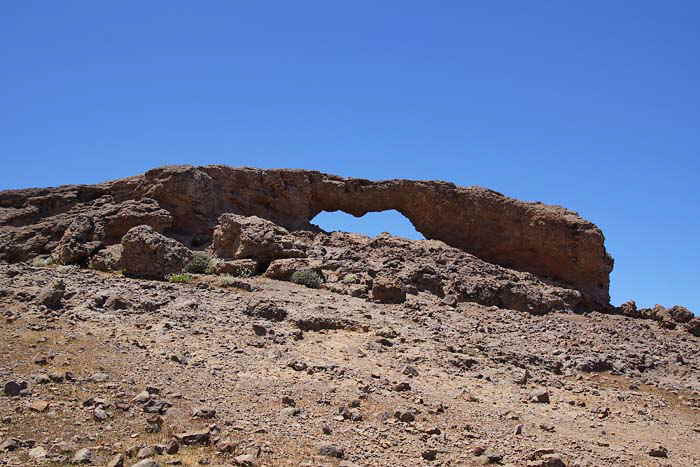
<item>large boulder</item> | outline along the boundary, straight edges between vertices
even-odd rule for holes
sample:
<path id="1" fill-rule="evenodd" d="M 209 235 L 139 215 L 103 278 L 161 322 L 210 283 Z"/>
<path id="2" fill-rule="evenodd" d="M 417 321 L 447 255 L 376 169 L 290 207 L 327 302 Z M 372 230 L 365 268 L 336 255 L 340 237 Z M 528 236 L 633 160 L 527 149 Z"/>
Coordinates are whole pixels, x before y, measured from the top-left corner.
<path id="1" fill-rule="evenodd" d="M 94 253 L 103 247 L 118 243 L 128 230 L 139 225 L 150 225 L 156 232 L 161 232 L 172 224 L 172 216 L 165 210 L 161 208 L 155 200 L 147 198 L 136 200 L 129 200 L 119 203 L 114 203 L 111 196 L 105 196 L 93 202 L 74 217 L 53 250 L 52 255 L 58 264 L 86 264 Z"/>
<path id="2" fill-rule="evenodd" d="M 313 270 L 320 274 L 321 274 L 321 265 L 320 261 L 316 261 L 303 258 L 289 258 L 272 261 L 263 276 L 273 279 L 288 281 L 294 272 L 306 270 Z"/>
<path id="3" fill-rule="evenodd" d="M 224 260 L 213 259 L 209 267 L 209 272 L 215 274 L 226 274 L 242 277 L 252 276 L 257 272 L 258 266 L 258 262 L 252 259 Z"/>
<path id="4" fill-rule="evenodd" d="M 171 274 L 181 272 L 193 257 L 192 251 L 177 241 L 156 232 L 150 226 L 142 225 L 130 229 L 122 239 L 121 244 L 123 248 L 121 262 L 125 274 L 137 277 L 155 279 L 163 279 Z"/>
<path id="5" fill-rule="evenodd" d="M 247 217 L 228 213 L 219 216 L 219 222 L 214 231 L 212 249 L 213 253 L 220 258 L 229 259 L 254 259 L 261 262 L 269 262 L 275 259 L 304 256 L 303 246 L 284 228 L 269 221 L 256 216 Z"/>

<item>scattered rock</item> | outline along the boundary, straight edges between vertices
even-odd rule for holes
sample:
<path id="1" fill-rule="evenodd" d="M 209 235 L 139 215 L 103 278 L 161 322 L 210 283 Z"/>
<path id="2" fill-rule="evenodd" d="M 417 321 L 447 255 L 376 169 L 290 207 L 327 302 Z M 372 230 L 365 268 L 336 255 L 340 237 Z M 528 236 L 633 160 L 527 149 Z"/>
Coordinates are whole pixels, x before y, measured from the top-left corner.
<path id="1" fill-rule="evenodd" d="M 8 439 L 7 439 L 1 443 L 0 444 L 0 452 L 6 452 L 13 451 L 17 450 L 20 446 L 19 440 L 12 438 Z"/>
<path id="2" fill-rule="evenodd" d="M 61 305 L 63 297 L 65 293 L 65 285 L 63 281 L 59 279 L 52 281 L 38 293 L 36 300 L 38 304 L 44 305 L 49 308 L 59 308 Z"/>
<path id="3" fill-rule="evenodd" d="M 117 454 L 111 458 L 107 465 L 107 467 L 124 467 L 124 456 L 121 454 Z"/>
<path id="4" fill-rule="evenodd" d="M 319 454 L 323 456 L 336 458 L 341 459 L 344 457 L 344 450 L 333 445 L 323 445 L 319 447 Z"/>
<path id="5" fill-rule="evenodd" d="M 133 465 L 132 467 L 160 467 L 160 463 L 159 465 L 155 460 L 148 458 L 140 461 Z"/>
<path id="6" fill-rule="evenodd" d="M 543 388 L 539 388 L 541 389 L 536 389 L 531 392 L 528 399 L 532 402 L 541 403 L 550 403 L 550 396 L 548 391 Z"/>
<path id="7" fill-rule="evenodd" d="M 4 384 L 4 394 L 7 396 L 15 396 L 19 395 L 21 390 L 26 388 L 26 382 L 23 387 L 19 382 L 13 381 L 9 381 Z"/>
<path id="8" fill-rule="evenodd" d="M 210 419 L 215 417 L 216 415 L 216 410 L 212 408 L 208 407 L 200 407 L 193 410 L 193 417 L 195 418 Z"/>
<path id="9" fill-rule="evenodd" d="M 180 444 L 177 439 L 174 439 L 174 438 L 169 440 L 165 447 L 165 451 L 167 454 L 172 455 L 177 454 L 180 448 Z"/>
<path id="10" fill-rule="evenodd" d="M 49 406 L 49 402 L 42 400 L 34 400 L 29 403 L 29 409 L 35 412 L 43 412 L 47 410 Z"/>
<path id="11" fill-rule="evenodd" d="M 661 458 L 667 458 L 668 456 L 668 451 L 664 446 L 660 445 L 657 446 L 652 448 L 648 451 L 648 455 L 652 457 Z"/>
<path id="12" fill-rule="evenodd" d="M 88 448 L 82 448 L 75 453 L 71 459 L 71 464 L 89 464 L 92 462 L 94 455 L 92 450 Z"/>

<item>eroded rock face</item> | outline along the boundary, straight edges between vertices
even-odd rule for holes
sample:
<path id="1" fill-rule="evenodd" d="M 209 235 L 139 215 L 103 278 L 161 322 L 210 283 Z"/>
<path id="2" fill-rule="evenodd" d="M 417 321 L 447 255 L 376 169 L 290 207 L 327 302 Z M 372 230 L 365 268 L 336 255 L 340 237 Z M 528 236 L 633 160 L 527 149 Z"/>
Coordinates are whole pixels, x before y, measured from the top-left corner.
<path id="1" fill-rule="evenodd" d="M 613 263 L 604 246 L 604 236 L 596 226 L 562 207 L 519 201 L 480 187 L 460 187 L 444 182 L 400 180 L 374 181 L 338 177 L 313 171 L 236 168 L 216 165 L 203 167 L 177 166 L 154 169 L 142 175 L 96 185 L 74 186 L 40 189 L 12 190 L 0 192 L 0 260 L 21 261 L 52 252 L 77 215 L 100 209 L 98 203 L 117 205 L 126 202 L 143 203 L 147 197 L 165 212 L 159 218 L 166 234 L 185 241 L 204 241 L 212 235 L 221 215 L 227 213 L 259 217 L 273 222 L 289 230 L 314 229 L 310 222 L 319 212 L 340 210 L 359 217 L 369 212 L 394 209 L 404 214 L 426 238 L 440 240 L 489 262 L 563 282 L 582 293 L 584 303 L 592 307 L 608 307 L 609 276 Z M 124 227 L 137 225 L 129 222 L 150 223 L 117 211 L 112 224 L 105 229 L 104 247 L 116 242 Z"/>
<path id="2" fill-rule="evenodd" d="M 277 259 L 304 256 L 303 245 L 298 244 L 286 229 L 267 220 L 254 216 L 244 216 L 232 214 L 223 214 L 220 218 L 213 235 L 212 251 L 216 256 L 226 259 L 255 259 L 262 262 L 267 262 Z"/>
<path id="3" fill-rule="evenodd" d="M 192 252 L 186 247 L 177 241 L 159 234 L 150 227 L 145 225 L 132 228 L 122 239 L 122 252 L 121 261 L 125 274 L 137 277 L 156 279 L 164 279 L 170 274 L 181 272 L 192 258 Z"/>
<path id="4" fill-rule="evenodd" d="M 172 225 L 172 216 L 153 199 L 145 198 L 134 200 L 116 201 L 114 196 L 102 193 L 97 187 L 72 187 L 76 191 L 70 191 L 68 187 L 59 187 L 51 199 L 57 198 L 60 202 L 54 201 L 57 205 L 49 204 L 38 210 L 30 203 L 35 203 L 37 198 L 30 197 L 24 201 L 31 205 L 23 209 L 0 208 L 0 260 L 14 262 L 27 260 L 41 254 L 50 254 L 61 264 L 84 264 L 94 252 L 106 246 L 117 244 L 128 230 L 139 225 L 148 225 L 160 233 Z M 8 192 L 0 192 L 0 206 L 3 206 L 3 196 Z M 34 190 L 17 190 L 21 192 L 30 192 Z M 29 217 L 29 213 L 34 213 L 35 217 Z"/>

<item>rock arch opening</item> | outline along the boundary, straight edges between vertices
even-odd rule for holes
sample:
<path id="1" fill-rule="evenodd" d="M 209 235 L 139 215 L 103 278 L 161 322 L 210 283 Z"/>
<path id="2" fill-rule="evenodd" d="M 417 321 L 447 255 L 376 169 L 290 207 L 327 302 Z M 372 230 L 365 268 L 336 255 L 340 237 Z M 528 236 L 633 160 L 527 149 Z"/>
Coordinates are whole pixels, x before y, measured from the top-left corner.
<path id="1" fill-rule="evenodd" d="M 338 231 L 356 233 L 373 237 L 385 232 L 395 236 L 416 240 L 422 240 L 426 238 L 419 232 L 415 228 L 409 219 L 395 209 L 376 212 L 369 212 L 359 217 L 340 211 L 323 211 L 316 215 L 310 222 L 315 225 L 328 232 Z"/>

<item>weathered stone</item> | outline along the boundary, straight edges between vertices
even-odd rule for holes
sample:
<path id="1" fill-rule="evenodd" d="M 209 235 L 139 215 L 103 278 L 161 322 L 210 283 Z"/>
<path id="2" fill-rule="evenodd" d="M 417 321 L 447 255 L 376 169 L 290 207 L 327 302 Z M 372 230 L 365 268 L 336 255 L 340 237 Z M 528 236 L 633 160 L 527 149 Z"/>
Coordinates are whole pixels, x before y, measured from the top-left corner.
<path id="1" fill-rule="evenodd" d="M 89 262 L 89 267 L 93 269 L 104 271 L 118 270 L 121 269 L 121 261 L 123 249 L 122 244 L 115 244 L 98 251 L 91 256 Z"/>
<path id="2" fill-rule="evenodd" d="M 15 396 L 19 395 L 21 390 L 22 390 L 21 384 L 15 381 L 9 381 L 4 384 L 4 394 L 7 396 Z"/>
<path id="3" fill-rule="evenodd" d="M 696 317 L 692 319 L 685 325 L 686 330 L 696 337 L 700 337 L 700 318 Z"/>
<path id="4" fill-rule="evenodd" d="M 686 323 L 690 321 L 690 320 L 694 318 L 694 314 L 688 309 L 682 306 L 676 305 L 667 310 L 670 316 L 675 322 L 682 323 Z"/>
<path id="5" fill-rule="evenodd" d="M 29 450 L 28 455 L 33 458 L 39 460 L 40 460 L 44 459 L 47 455 L 47 451 L 44 447 L 40 446 L 38 446 Z"/>
<path id="6" fill-rule="evenodd" d="M 340 459 L 344 458 L 344 450 L 333 445 L 323 445 L 319 447 L 319 454 L 323 456 L 332 457 Z"/>
<path id="7" fill-rule="evenodd" d="M 244 216 L 228 213 L 220 216 L 213 235 L 212 251 L 216 256 L 226 259 L 232 258 L 237 259 L 251 258 L 258 261 L 267 262 L 281 258 L 299 257 L 304 255 L 301 245 L 297 245 L 293 236 L 284 228 L 268 220 L 255 216 Z"/>
<path id="8" fill-rule="evenodd" d="M 94 455 L 92 450 L 88 448 L 82 448 L 75 453 L 71 459 L 71 464 L 89 464 L 92 462 Z"/>
<path id="9" fill-rule="evenodd" d="M 214 259 L 211 263 L 209 272 L 216 274 L 229 274 L 238 277 L 248 277 L 253 275 L 257 272 L 258 266 L 258 262 L 254 259 L 220 260 Z"/>
<path id="10" fill-rule="evenodd" d="M 536 389 L 531 392 L 529 396 L 530 401 L 538 403 L 550 403 L 550 397 L 549 393 L 546 389 L 540 388 L 541 389 Z"/>
<path id="11" fill-rule="evenodd" d="M 17 439 L 9 438 L 11 439 L 7 439 L 1 443 L 0 444 L 0 452 L 6 452 L 13 451 L 19 448 L 20 444 L 18 440 Z"/>
<path id="12" fill-rule="evenodd" d="M 138 462 L 131 467 L 160 467 L 160 464 L 158 463 L 154 460 L 150 458 L 146 458 Z"/>
<path id="13" fill-rule="evenodd" d="M 404 214 L 426 238 L 439 240 L 473 254 L 487 261 L 559 280 L 581 291 L 586 306 L 608 306 L 609 274 L 614 263 L 605 251 L 603 235 L 598 227 L 562 207 L 518 201 L 487 189 L 476 187 L 458 187 L 450 183 L 402 180 L 374 181 L 338 177 L 311 171 L 285 170 L 265 170 L 219 166 L 170 166 L 151 170 L 142 175 L 96 185 L 68 186 L 46 189 L 7 190 L 0 193 L 0 258 L 0 260 L 22 261 L 40 254 L 51 253 L 45 249 L 57 243 L 78 213 L 92 217 L 94 224 L 104 217 L 104 245 L 117 243 L 111 239 L 138 224 L 150 224 L 158 231 L 163 225 L 185 238 L 194 240 L 211 236 L 211 226 L 222 213 L 255 215 L 279 224 L 289 230 L 311 229 L 310 221 L 320 212 L 341 210 L 356 216 L 371 212 L 395 209 Z M 114 199 L 125 200 L 115 205 Z"/>
<path id="14" fill-rule="evenodd" d="M 372 290 L 372 299 L 381 303 L 403 303 L 406 298 L 406 293 L 404 287 L 398 279 L 385 276 L 381 276 L 374 279 Z"/>
<path id="15" fill-rule="evenodd" d="M 177 435 L 177 437 L 183 444 L 188 445 L 208 445 L 210 442 L 210 432 L 207 430 L 201 430 L 197 431 L 193 431 L 184 433 Z"/>
<path id="16" fill-rule="evenodd" d="M 107 465 L 107 467 L 124 467 L 124 456 L 121 454 L 115 454 L 110 460 Z"/>
<path id="17" fill-rule="evenodd" d="M 663 458 L 667 458 L 668 456 L 668 451 L 664 446 L 660 445 L 657 446 L 652 448 L 648 451 L 648 455 L 652 457 Z"/>
<path id="18" fill-rule="evenodd" d="M 196 418 L 210 419 L 215 417 L 216 415 L 216 411 L 214 408 L 206 407 L 200 407 L 193 410 L 193 417 Z"/>
<path id="19" fill-rule="evenodd" d="M 289 281 L 294 272 L 305 270 L 313 270 L 320 273 L 320 262 L 303 258 L 289 258 L 287 259 L 280 259 L 272 261 L 263 276 L 273 279 Z"/>
<path id="20" fill-rule="evenodd" d="M 170 439 L 166 445 L 165 450 L 166 453 L 171 455 L 175 454 L 179 451 L 180 447 L 180 444 L 178 440 L 173 438 L 174 439 Z"/>
<path id="21" fill-rule="evenodd" d="M 53 281 L 41 290 L 37 296 L 36 302 L 51 308 L 56 308 L 60 307 L 65 291 L 65 285 L 63 281 L 59 279 Z"/>
<path id="22" fill-rule="evenodd" d="M 179 242 L 158 233 L 148 226 L 144 225 L 132 228 L 122 239 L 123 250 L 121 259 L 125 274 L 137 277 L 156 279 L 164 279 L 170 274 L 181 272 L 192 257 L 192 252 Z"/>
<path id="23" fill-rule="evenodd" d="M 35 400 L 29 403 L 29 409 L 36 412 L 43 412 L 47 410 L 49 406 L 49 402 L 42 400 Z"/>

